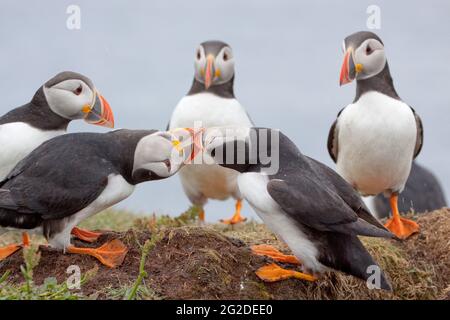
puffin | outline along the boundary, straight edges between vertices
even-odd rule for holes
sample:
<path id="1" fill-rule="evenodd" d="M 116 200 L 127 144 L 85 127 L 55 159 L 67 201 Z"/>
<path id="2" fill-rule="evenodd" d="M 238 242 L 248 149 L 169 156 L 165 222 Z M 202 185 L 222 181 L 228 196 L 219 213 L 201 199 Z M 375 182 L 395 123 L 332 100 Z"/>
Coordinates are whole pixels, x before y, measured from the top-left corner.
<path id="1" fill-rule="evenodd" d="M 428 169 L 422 165 L 418 164 L 417 161 L 413 161 L 411 172 L 407 181 L 403 192 L 399 196 L 399 210 L 402 212 L 408 212 L 412 210 L 418 213 L 423 213 L 447 207 L 447 204 L 443 188 L 435 175 Z M 374 207 L 378 218 L 385 218 L 389 217 L 390 209 L 387 199 L 381 195 L 377 195 L 374 200 Z"/>
<path id="2" fill-rule="evenodd" d="M 232 132 L 219 128 L 211 128 L 206 130 L 203 140 L 204 152 L 209 154 L 216 163 L 239 173 L 237 180 L 241 194 L 267 226 L 273 232 L 293 251 L 293 256 L 285 256 L 275 249 L 271 252 L 266 245 L 251 247 L 254 253 L 268 256 L 277 261 L 301 264 L 302 272 L 285 269 L 274 263 L 265 266 L 257 270 L 257 275 L 265 281 L 272 282 L 288 278 L 296 278 L 314 282 L 323 272 L 332 269 L 343 272 L 364 280 L 369 280 L 371 268 L 377 267 L 380 272 L 377 286 L 382 289 L 391 290 L 391 286 L 382 271 L 360 241 L 358 236 L 396 238 L 370 212 L 357 192 L 337 173 L 325 165 L 303 154 L 291 140 L 278 130 L 267 128 L 227 128 Z"/>
<path id="3" fill-rule="evenodd" d="M 91 255 L 108 267 L 114 267 L 121 264 L 127 252 L 125 245 L 117 239 L 108 242 L 97 248 L 80 248 L 71 244 L 71 231 L 81 221 L 123 200 L 131 195 L 136 185 L 143 182 L 164 179 L 176 173 L 183 164 L 183 155 L 189 156 L 190 148 L 182 149 L 171 133 L 152 130 L 127 130 L 123 129 L 105 133 L 75 133 L 58 136 L 42 144 L 21 161 L 17 165 L 0 184 L 0 228 L 23 230 L 23 244 L 12 244 L 0 249 L 0 260 L 6 258 L 24 246 L 29 245 L 28 231 L 42 233 L 51 247 L 70 253 Z"/>
<path id="4" fill-rule="evenodd" d="M 83 119 L 88 123 L 110 128 L 114 127 L 114 117 L 110 106 L 106 99 L 102 96 L 88 77 L 71 71 L 66 71 L 58 74 L 41 86 L 37 91 L 29 103 L 14 109 L 0 117 L 0 143 L 2 152 L 0 154 L 0 181 L 4 179 L 20 160 L 24 158 L 33 150 L 44 142 L 55 137 L 66 133 L 68 125 L 72 120 Z M 101 234 L 75 227 L 72 233 L 82 240 L 93 243 Z"/>
<path id="5" fill-rule="evenodd" d="M 399 238 L 404 239 L 419 231 L 419 225 L 414 221 L 401 217 L 398 208 L 398 196 L 404 188 L 410 172 L 413 160 L 419 155 L 423 144 L 423 128 L 421 119 L 414 109 L 404 102 L 396 92 L 390 72 L 382 40 L 373 32 L 361 31 L 346 37 L 343 44 L 344 60 L 340 74 L 340 85 L 344 85 L 356 79 L 356 94 L 353 102 L 340 111 L 329 132 L 327 145 L 330 156 L 336 163 L 338 172 L 344 179 L 364 196 L 383 194 L 389 198 L 392 213 L 392 217 L 384 225 Z"/>
<path id="6" fill-rule="evenodd" d="M 68 71 L 59 73 L 39 88 L 29 103 L 14 109 L 0 117 L 0 143 L 2 150 L 0 157 L 0 180 L 4 179 L 17 163 L 43 142 L 65 133 L 71 120 L 82 119 L 89 123 L 109 127 L 114 127 L 114 119 L 112 111 L 106 99 L 99 93 L 90 79 L 78 73 Z"/>
<path id="7" fill-rule="evenodd" d="M 243 106 L 239 103 L 234 94 L 235 65 L 233 51 L 229 45 L 221 41 L 207 41 L 200 44 L 196 50 L 194 63 L 195 71 L 193 82 L 188 94 L 180 100 L 173 112 L 168 125 L 169 130 L 188 127 L 198 128 L 202 127 L 239 126 L 252 127 L 252 122 Z M 236 200 L 235 211 L 230 219 L 221 220 L 223 223 L 233 225 L 247 220 L 241 214 L 242 198 L 237 187 L 236 172 L 219 166 L 210 161 L 210 165 L 199 163 L 195 164 L 195 158 L 193 163 L 182 168 L 179 174 L 184 191 L 191 203 L 201 209 L 199 216 L 200 221 L 204 222 L 205 216 L 204 206 L 208 199 L 227 200 L 230 196 Z"/>

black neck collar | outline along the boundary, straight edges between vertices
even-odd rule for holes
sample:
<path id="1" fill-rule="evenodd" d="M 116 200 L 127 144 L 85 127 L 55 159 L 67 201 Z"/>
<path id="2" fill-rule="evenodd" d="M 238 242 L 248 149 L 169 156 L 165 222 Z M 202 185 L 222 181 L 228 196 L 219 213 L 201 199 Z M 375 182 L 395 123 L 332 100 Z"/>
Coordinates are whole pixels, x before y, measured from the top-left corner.
<path id="1" fill-rule="evenodd" d="M 359 100 L 362 95 L 367 92 L 372 91 L 376 91 L 395 99 L 400 100 L 400 98 L 397 93 L 395 89 L 393 84 L 393 80 L 390 73 L 387 61 L 384 68 L 381 72 L 374 76 L 370 78 L 362 80 L 357 80 L 356 95 L 354 101 L 354 103 Z"/>
<path id="2" fill-rule="evenodd" d="M 223 98 L 227 98 L 231 99 L 235 98 L 233 86 L 234 86 L 234 75 L 231 80 L 223 84 L 218 85 L 214 85 L 210 87 L 207 89 L 205 89 L 205 85 L 201 83 L 196 79 L 194 78 L 191 88 L 187 95 L 192 95 L 200 93 L 207 92 L 211 93 Z"/>
<path id="3" fill-rule="evenodd" d="M 48 131 L 53 130 L 67 130 L 68 125 L 71 120 L 64 118 L 53 112 L 48 105 L 42 86 L 36 93 L 30 103 L 15 109 L 6 114 L 2 117 L 0 117 L 0 124 L 3 124 L 15 122 L 24 122 L 35 128 Z"/>

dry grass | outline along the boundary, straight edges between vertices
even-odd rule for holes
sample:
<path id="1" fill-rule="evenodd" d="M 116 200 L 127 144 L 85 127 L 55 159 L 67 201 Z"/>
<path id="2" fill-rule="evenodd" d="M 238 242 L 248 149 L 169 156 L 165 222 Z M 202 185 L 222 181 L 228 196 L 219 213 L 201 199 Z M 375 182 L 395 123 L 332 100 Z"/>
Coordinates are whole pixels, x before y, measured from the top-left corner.
<path id="1" fill-rule="evenodd" d="M 83 286 L 81 297 L 97 299 L 120 299 L 127 295 L 136 283 L 134 297 L 145 299 L 356 299 L 450 299 L 450 262 L 449 258 L 450 232 L 450 210 L 442 209 L 417 218 L 422 228 L 421 233 L 402 242 L 370 238 L 362 238 L 364 244 L 379 263 L 393 284 L 394 292 L 390 293 L 378 290 L 369 290 L 364 282 L 338 272 L 332 272 L 313 283 L 296 280 L 287 280 L 276 283 L 263 283 L 255 275 L 254 271 L 269 261 L 265 258 L 253 255 L 248 247 L 253 244 L 269 243 L 288 253 L 288 248 L 261 224 L 251 221 L 233 229 L 218 225 L 198 226 L 195 209 L 190 209 L 177 218 L 164 217 L 136 218 L 125 212 L 118 213 L 111 211 L 95 217 L 83 225 L 95 229 L 133 230 L 105 234 L 95 246 L 112 238 L 119 238 L 126 243 L 130 250 L 122 266 L 113 270 L 100 266 L 92 280 Z M 79 264 L 84 273 L 99 265 L 90 256 L 66 255 L 47 249 L 41 249 L 42 258 L 34 271 L 35 283 L 39 285 L 49 277 L 54 277 L 60 282 L 65 280 L 67 265 Z M 7 270 L 11 271 L 10 282 L 13 286 L 22 282 L 19 266 L 24 263 L 21 254 L 16 254 L 0 264 L 0 276 Z M 159 239 L 147 254 L 142 260 L 142 245 L 149 239 L 154 239 L 157 233 Z"/>

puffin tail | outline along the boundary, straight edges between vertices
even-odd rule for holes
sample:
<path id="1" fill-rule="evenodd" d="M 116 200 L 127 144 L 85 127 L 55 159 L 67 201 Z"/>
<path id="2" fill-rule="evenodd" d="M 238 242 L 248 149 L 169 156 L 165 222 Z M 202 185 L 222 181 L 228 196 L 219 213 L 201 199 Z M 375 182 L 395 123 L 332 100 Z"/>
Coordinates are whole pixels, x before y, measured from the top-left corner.
<path id="1" fill-rule="evenodd" d="M 16 202 L 12 198 L 9 190 L 0 188 L 0 227 L 9 227 L 25 229 L 32 229 L 39 225 L 41 221 L 40 215 L 34 214 L 28 214 L 24 212 L 18 212 L 19 207 Z"/>
<path id="2" fill-rule="evenodd" d="M 6 209 L 10 209 L 12 210 L 17 208 L 17 206 L 10 194 L 10 191 L 6 189 L 0 189 L 0 208 Z"/>
<path id="3" fill-rule="evenodd" d="M 381 267 L 377 264 L 358 238 L 355 236 L 337 233 L 330 233 L 328 236 L 328 253 L 329 253 L 322 263 L 332 268 L 346 273 L 352 275 L 365 281 L 368 288 L 373 290 L 380 289 L 392 291 L 392 287 L 390 283 L 387 279 Z"/>

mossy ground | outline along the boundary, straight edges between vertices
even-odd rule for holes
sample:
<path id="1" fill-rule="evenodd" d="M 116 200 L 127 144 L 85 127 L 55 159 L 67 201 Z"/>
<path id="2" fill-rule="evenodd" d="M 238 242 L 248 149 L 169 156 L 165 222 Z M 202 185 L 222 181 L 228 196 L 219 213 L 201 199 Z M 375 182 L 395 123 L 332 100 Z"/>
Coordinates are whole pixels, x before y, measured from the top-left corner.
<path id="1" fill-rule="evenodd" d="M 109 210 L 98 215 L 83 223 L 83 227 L 95 230 L 109 230 L 93 246 L 97 246 L 112 238 L 119 238 L 130 248 L 123 264 L 114 270 L 98 264 L 96 260 L 87 256 L 65 254 L 41 246 L 38 261 L 31 264 L 32 271 L 20 267 L 25 265 L 23 252 L 19 252 L 0 263 L 0 299 L 123 299 L 127 298 L 136 299 L 450 299 L 450 209 L 444 209 L 416 217 L 422 229 L 420 233 L 403 242 L 363 237 L 363 242 L 391 280 L 394 289 L 393 293 L 376 290 L 369 290 L 364 282 L 337 272 L 330 272 L 314 283 L 292 280 L 287 280 L 274 283 L 264 283 L 256 277 L 254 271 L 270 261 L 266 258 L 252 255 L 249 245 L 265 243 L 274 245 L 283 251 L 289 252 L 288 248 L 261 224 L 251 221 L 231 229 L 219 224 L 199 226 L 196 218 L 197 212 L 194 207 L 176 218 L 165 216 L 138 217 L 128 212 Z M 69 265 L 78 265 L 85 276 L 80 290 L 69 290 L 65 284 L 68 275 L 66 271 Z M 12 241 L 17 235 L 4 235 L 0 239 L 4 243 Z M 38 236 L 33 236 L 34 243 L 46 242 Z M 28 252 L 26 262 L 33 257 Z"/>

